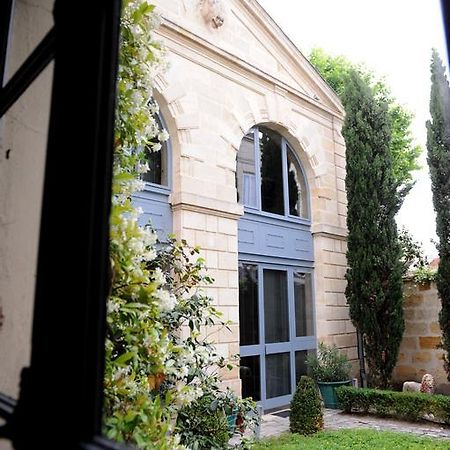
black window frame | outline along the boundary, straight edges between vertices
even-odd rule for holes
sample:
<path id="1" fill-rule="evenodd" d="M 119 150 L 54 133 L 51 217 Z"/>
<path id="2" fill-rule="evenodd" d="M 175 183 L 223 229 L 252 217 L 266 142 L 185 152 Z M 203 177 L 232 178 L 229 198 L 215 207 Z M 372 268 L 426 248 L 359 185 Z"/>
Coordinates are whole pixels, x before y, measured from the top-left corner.
<path id="1" fill-rule="evenodd" d="M 40 231 L 34 307 L 30 365 L 22 370 L 18 400 L 0 393 L 0 416 L 6 423 L 0 429 L 0 437 L 9 439 L 15 449 L 47 448 L 82 449 L 121 449 L 125 447 L 102 437 L 102 416 L 106 301 L 110 287 L 109 234 L 115 104 L 121 5 L 121 0 L 101 0 L 87 4 L 55 0 L 53 27 L 7 83 L 3 83 L 14 0 L 3 0 L 0 5 L 0 119 L 53 60 L 54 66 Z M 61 199 L 71 207 L 61 209 Z M 67 179 L 79 181 L 68 184 Z"/>

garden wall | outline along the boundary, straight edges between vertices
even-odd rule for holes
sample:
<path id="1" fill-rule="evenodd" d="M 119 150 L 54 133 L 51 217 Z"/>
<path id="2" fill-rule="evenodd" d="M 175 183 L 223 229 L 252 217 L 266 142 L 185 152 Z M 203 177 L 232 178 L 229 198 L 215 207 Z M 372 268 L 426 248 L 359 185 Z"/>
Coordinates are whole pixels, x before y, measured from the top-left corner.
<path id="1" fill-rule="evenodd" d="M 422 376 L 426 373 L 431 373 L 434 377 L 437 385 L 447 382 L 442 359 L 443 351 L 436 348 L 441 338 L 441 332 L 438 321 L 439 312 L 441 308 L 435 283 L 428 285 L 421 285 L 407 280 L 404 284 L 405 302 L 404 310 L 405 316 L 405 330 L 400 349 L 398 361 L 393 373 L 393 382 L 401 382 L 408 380 L 421 381 Z"/>

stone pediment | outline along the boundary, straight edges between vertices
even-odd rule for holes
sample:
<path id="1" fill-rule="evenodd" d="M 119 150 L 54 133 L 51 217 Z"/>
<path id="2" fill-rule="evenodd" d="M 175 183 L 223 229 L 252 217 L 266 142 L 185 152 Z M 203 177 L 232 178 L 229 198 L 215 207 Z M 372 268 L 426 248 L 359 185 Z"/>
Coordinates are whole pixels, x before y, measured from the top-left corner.
<path id="1" fill-rule="evenodd" d="M 230 59 L 239 61 L 271 79 L 271 81 L 279 81 L 281 88 L 301 93 L 316 103 L 341 114 L 343 109 L 338 97 L 312 66 L 301 52 L 290 40 L 256 0 L 154 0 L 165 19 L 165 26 L 171 26 L 191 35 L 197 42 L 201 42 L 211 50 L 216 49 L 223 54 L 229 55 Z"/>

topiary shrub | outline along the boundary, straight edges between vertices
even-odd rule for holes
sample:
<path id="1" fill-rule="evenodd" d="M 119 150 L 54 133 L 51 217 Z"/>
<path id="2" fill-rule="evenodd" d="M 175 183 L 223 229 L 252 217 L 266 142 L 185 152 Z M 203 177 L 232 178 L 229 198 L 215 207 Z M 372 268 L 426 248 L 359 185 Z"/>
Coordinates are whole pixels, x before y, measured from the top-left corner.
<path id="1" fill-rule="evenodd" d="M 302 376 L 298 384 L 290 406 L 290 429 L 292 433 L 297 433 L 307 435 L 315 433 L 323 428 L 323 415 L 321 399 L 318 391 L 313 380 L 310 377 Z"/>

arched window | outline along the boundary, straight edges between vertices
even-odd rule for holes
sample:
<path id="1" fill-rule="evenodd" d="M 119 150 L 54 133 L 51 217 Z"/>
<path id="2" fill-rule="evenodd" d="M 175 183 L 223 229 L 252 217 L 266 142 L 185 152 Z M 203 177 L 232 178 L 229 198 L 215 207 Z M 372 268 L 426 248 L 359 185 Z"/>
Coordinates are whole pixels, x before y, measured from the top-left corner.
<path id="1" fill-rule="evenodd" d="M 166 242 L 168 234 L 172 233 L 172 213 L 169 198 L 171 191 L 171 138 L 161 143 L 161 149 L 158 151 L 152 151 L 150 146 L 145 149 L 149 171 L 142 175 L 145 186 L 143 191 L 135 193 L 133 199 L 136 206 L 142 208 L 143 212 L 139 221 L 143 225 L 150 222 L 157 233 L 158 239 L 162 242 Z M 167 133 L 167 127 L 161 114 L 157 114 L 156 120 L 162 133 Z"/>
<path id="2" fill-rule="evenodd" d="M 308 198 L 305 177 L 299 162 L 292 149 L 284 138 L 278 133 L 264 126 L 258 126 L 251 129 L 242 141 L 237 158 L 237 179 L 238 201 L 247 207 L 264 212 L 289 217 L 309 218 Z"/>
<path id="3" fill-rule="evenodd" d="M 313 265 L 314 261 L 307 184 L 302 168 L 293 150 L 285 139 L 275 131 L 263 126 L 253 127 L 243 139 L 237 157 L 237 172 L 236 176 L 238 199 L 244 206 L 244 214 L 238 221 L 239 280 L 239 315 L 242 394 L 256 399 L 265 410 L 288 405 L 300 377 L 306 373 L 305 356 L 316 348 L 313 277 Z"/>

